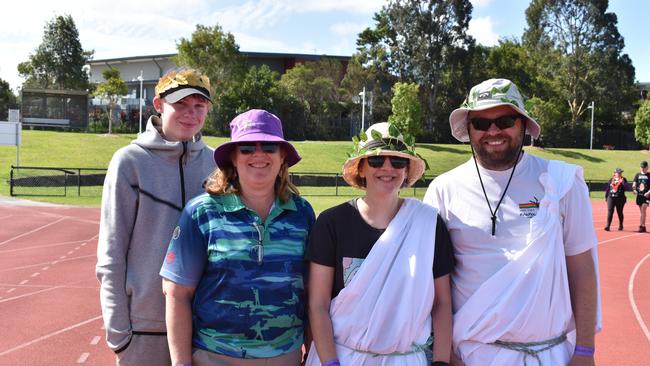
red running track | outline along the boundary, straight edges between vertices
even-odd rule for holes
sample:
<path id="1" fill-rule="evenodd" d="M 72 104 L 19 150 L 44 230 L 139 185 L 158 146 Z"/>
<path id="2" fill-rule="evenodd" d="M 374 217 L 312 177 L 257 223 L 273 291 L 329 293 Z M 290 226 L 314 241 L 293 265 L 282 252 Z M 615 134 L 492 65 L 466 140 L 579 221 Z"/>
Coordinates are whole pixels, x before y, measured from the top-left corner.
<path id="1" fill-rule="evenodd" d="M 114 365 L 114 355 L 106 348 L 98 297 L 99 291 L 94 271 L 99 211 L 95 208 L 0 205 L 0 301 L 0 365 Z M 638 226 L 639 212 L 632 200 L 625 207 L 625 231 L 604 232 L 606 213 L 604 202 L 593 201 L 594 223 L 598 234 L 603 312 L 603 331 L 596 336 L 597 349 L 596 360 L 598 365 L 650 365 L 650 235 L 633 232 Z M 619 223 L 615 217 L 613 228 Z"/>

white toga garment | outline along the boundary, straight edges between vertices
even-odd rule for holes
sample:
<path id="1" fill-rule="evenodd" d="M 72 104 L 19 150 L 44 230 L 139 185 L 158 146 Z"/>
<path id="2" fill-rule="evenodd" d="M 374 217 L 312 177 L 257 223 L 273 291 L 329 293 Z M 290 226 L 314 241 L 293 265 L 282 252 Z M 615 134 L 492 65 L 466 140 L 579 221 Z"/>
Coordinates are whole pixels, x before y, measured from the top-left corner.
<path id="1" fill-rule="evenodd" d="M 431 314 L 434 296 L 433 265 L 437 210 L 414 199 L 405 199 L 400 209 L 363 262 L 352 280 L 331 302 L 330 311 L 337 354 L 342 366 L 427 366 L 425 353 L 416 349 L 414 345 L 424 346 L 431 335 Z M 313 342 L 306 365 L 311 366 L 321 365 Z"/>
<path id="2" fill-rule="evenodd" d="M 597 242 L 591 216 L 591 205 L 580 167 L 555 161 L 549 161 L 525 154 L 517 166 L 512 181 L 497 215 L 496 236 L 491 235 L 491 216 L 472 160 L 437 178 L 428 188 L 424 201 L 438 208 L 450 231 L 457 263 L 452 276 L 452 293 L 454 313 L 453 338 L 454 352 L 468 365 L 508 365 L 523 364 L 525 355 L 520 352 L 491 345 L 494 341 L 521 342 L 546 341 L 568 332 L 568 341 L 538 355 L 544 365 L 566 365 L 573 352 L 575 326 L 570 301 L 565 257 L 582 253 L 596 247 Z M 490 171 L 479 167 L 487 194 L 494 210 L 512 171 Z M 592 252 L 597 264 L 595 248 Z"/>

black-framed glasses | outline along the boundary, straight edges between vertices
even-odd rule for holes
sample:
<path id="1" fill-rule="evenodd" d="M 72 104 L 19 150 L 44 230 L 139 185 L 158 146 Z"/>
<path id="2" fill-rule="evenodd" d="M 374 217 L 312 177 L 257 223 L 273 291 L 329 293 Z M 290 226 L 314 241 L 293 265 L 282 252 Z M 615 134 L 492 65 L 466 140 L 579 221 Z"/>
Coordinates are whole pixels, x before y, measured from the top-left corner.
<path id="1" fill-rule="evenodd" d="M 237 146 L 240 153 L 244 155 L 252 154 L 256 151 L 258 144 L 264 153 L 271 154 L 276 153 L 279 149 L 279 143 L 275 142 L 248 142 L 246 143 L 238 143 Z"/>
<path id="2" fill-rule="evenodd" d="M 474 128 L 474 129 L 482 131 L 487 131 L 490 127 L 493 124 L 501 130 L 513 127 L 518 119 L 522 119 L 522 115 L 505 115 L 493 119 L 487 118 L 483 118 L 479 117 L 470 119 L 470 122 Z"/>
<path id="3" fill-rule="evenodd" d="M 386 158 L 388 158 L 392 167 L 395 169 L 402 169 L 406 168 L 409 164 L 409 159 L 407 158 L 395 156 L 378 155 L 372 156 L 367 157 L 367 161 L 369 166 L 373 168 L 381 168 L 384 164 Z"/>

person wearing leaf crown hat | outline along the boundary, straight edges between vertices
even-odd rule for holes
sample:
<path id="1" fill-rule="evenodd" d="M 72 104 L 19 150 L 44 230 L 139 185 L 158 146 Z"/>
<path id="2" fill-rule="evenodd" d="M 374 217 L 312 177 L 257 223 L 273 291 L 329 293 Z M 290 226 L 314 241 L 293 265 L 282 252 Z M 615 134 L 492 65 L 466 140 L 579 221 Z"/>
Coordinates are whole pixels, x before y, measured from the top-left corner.
<path id="1" fill-rule="evenodd" d="M 438 209 L 450 232 L 457 266 L 452 274 L 453 322 L 453 365 L 519 365 L 534 362 L 544 365 L 594 365 L 594 333 L 600 327 L 596 239 L 592 220 L 591 203 L 581 167 L 558 161 L 549 161 L 522 152 L 525 134 L 538 139 L 541 127 L 527 112 L 517 86 L 507 79 L 490 79 L 473 87 L 461 107 L 454 110 L 449 117 L 452 135 L 461 142 L 469 142 L 473 155 L 467 162 L 437 177 L 427 189 L 424 200 Z"/>
<path id="2" fill-rule="evenodd" d="M 414 184 L 423 174 L 426 164 L 415 151 L 415 141 L 413 137 L 402 134 L 395 125 L 384 122 L 372 125 L 366 132 L 353 139 L 354 150 L 343 166 L 343 177 L 348 184 L 365 192 L 364 196 L 326 210 L 320 214 L 310 235 L 306 258 L 310 263 L 308 292 L 309 304 L 309 316 L 314 342 L 308 355 L 306 366 L 399 365 L 420 366 L 431 365 L 426 354 L 432 351 L 434 365 L 448 365 L 451 339 L 451 312 L 449 274 L 454 266 L 448 233 L 436 210 L 416 199 L 398 197 L 400 189 Z M 433 329 L 433 344 L 430 337 Z"/>

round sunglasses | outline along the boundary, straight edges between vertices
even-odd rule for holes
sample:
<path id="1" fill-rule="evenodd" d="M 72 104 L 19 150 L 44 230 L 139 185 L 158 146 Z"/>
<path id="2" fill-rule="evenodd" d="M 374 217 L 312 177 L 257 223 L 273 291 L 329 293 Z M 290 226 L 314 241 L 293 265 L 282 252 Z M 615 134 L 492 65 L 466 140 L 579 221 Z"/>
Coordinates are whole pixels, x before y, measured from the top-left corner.
<path id="1" fill-rule="evenodd" d="M 470 119 L 470 122 L 475 129 L 481 131 L 487 131 L 490 127 L 493 124 L 501 130 L 513 127 L 518 119 L 522 119 L 522 115 L 505 115 L 493 119 L 487 118 L 483 118 L 479 117 Z"/>
<path id="2" fill-rule="evenodd" d="M 276 153 L 279 149 L 279 143 L 273 142 L 248 142 L 246 143 L 237 143 L 237 147 L 240 154 L 245 155 L 253 154 L 256 150 L 258 145 L 259 145 L 263 153 L 271 154 Z"/>
<path id="3" fill-rule="evenodd" d="M 388 158 L 392 167 L 395 169 L 402 169 L 406 168 L 409 164 L 409 159 L 407 158 L 395 156 L 377 155 L 379 156 L 370 156 L 366 158 L 369 166 L 373 168 L 381 168 L 384 164 L 386 158 Z"/>

